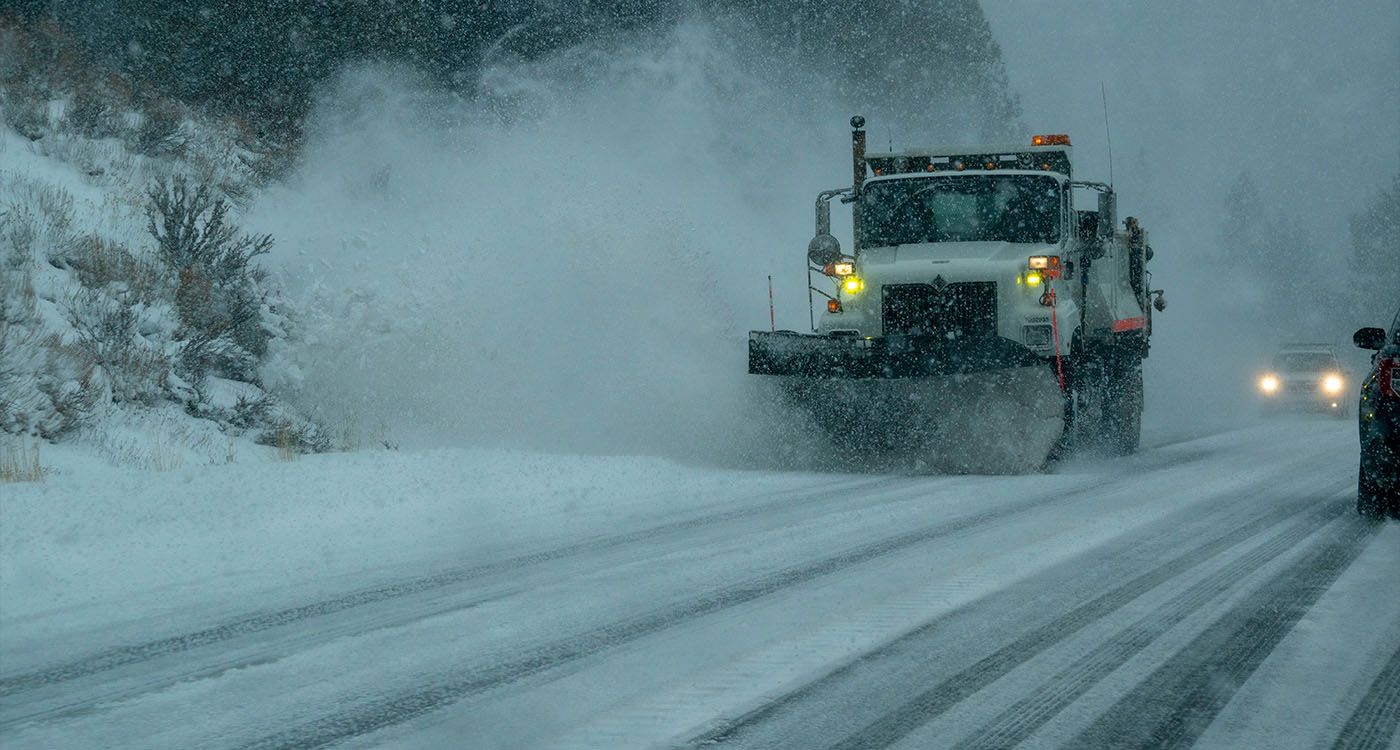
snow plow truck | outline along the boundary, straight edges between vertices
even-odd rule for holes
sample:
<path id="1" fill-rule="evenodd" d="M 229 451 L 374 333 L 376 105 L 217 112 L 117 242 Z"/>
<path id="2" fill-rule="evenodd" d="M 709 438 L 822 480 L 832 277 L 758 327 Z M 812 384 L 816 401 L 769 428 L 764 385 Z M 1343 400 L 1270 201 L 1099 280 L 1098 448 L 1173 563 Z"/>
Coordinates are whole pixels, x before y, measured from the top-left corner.
<path id="1" fill-rule="evenodd" d="M 776 330 L 749 333 L 748 372 L 775 380 L 788 401 L 810 414 L 836 448 L 858 454 L 904 454 L 940 472 L 1023 473 L 1041 470 L 1052 457 L 1086 447 L 1121 456 L 1138 448 L 1143 404 L 1142 364 L 1149 354 L 1153 311 L 1166 309 L 1163 291 L 1152 289 L 1147 265 L 1152 256 L 1146 232 L 1131 216 L 1118 227 L 1115 191 L 1109 183 L 1076 180 L 1068 135 L 1035 135 L 1026 144 L 970 146 L 867 153 L 863 117 L 852 117 L 853 184 L 821 192 L 816 199 L 816 234 L 809 244 L 807 263 L 809 302 L 824 302 L 808 333 Z M 832 233 L 831 200 L 851 206 L 852 242 L 848 253 Z M 1076 196 L 1094 208 L 1076 209 Z"/>

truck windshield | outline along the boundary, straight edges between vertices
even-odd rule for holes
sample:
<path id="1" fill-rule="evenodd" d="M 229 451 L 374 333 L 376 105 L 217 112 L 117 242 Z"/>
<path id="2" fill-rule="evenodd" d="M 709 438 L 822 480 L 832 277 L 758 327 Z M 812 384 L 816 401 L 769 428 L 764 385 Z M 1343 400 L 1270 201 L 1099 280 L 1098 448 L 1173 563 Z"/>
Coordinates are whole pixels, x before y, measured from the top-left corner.
<path id="1" fill-rule="evenodd" d="M 1053 243 L 1059 241 L 1059 213 L 1062 199 L 1060 183 L 1054 178 L 1024 175 L 961 175 L 881 181 L 867 184 L 862 193 L 862 244 L 871 248 L 920 243 L 991 241 L 1022 243 Z"/>
<path id="2" fill-rule="evenodd" d="M 1284 352 L 1277 355 L 1274 361 L 1274 366 L 1277 370 L 1300 372 L 1323 371 L 1321 370 L 1338 369 L 1336 360 L 1331 354 L 1311 352 Z"/>

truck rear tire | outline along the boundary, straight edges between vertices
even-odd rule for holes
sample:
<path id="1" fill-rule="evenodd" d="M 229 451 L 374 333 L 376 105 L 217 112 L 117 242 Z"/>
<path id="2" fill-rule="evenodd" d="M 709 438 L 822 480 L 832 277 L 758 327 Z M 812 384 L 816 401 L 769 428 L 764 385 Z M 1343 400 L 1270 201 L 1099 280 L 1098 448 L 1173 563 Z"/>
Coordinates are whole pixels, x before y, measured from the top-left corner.
<path id="1" fill-rule="evenodd" d="M 1120 456 L 1134 454 L 1140 446 L 1141 425 L 1144 396 L 1144 387 L 1140 360 L 1111 368 L 1105 395 L 1105 445 L 1110 454 Z"/>

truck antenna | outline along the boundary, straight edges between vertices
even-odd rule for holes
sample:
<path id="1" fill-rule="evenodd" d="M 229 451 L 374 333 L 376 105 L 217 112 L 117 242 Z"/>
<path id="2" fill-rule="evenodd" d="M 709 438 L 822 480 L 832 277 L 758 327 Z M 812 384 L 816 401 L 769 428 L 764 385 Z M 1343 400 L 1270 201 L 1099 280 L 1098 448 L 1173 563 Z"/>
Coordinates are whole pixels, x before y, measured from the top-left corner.
<path id="1" fill-rule="evenodd" d="M 1113 162 L 1111 142 L 1111 133 L 1109 125 L 1108 108 L 1106 94 L 1106 87 L 1103 81 L 1101 81 L 1101 94 L 1103 106 L 1105 125 L 1105 131 L 1108 155 L 1109 177 L 1110 189 L 1114 183 L 1113 172 Z"/>

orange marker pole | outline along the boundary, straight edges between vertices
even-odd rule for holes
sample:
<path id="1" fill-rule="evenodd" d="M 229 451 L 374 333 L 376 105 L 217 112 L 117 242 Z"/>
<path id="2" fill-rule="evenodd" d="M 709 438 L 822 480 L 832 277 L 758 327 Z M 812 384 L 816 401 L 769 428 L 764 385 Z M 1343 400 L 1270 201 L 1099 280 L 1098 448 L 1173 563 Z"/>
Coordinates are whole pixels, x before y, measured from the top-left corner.
<path id="1" fill-rule="evenodd" d="M 770 305 L 770 332 L 775 331 L 775 316 L 773 296 L 772 281 L 771 275 L 768 275 L 768 293 Z"/>

